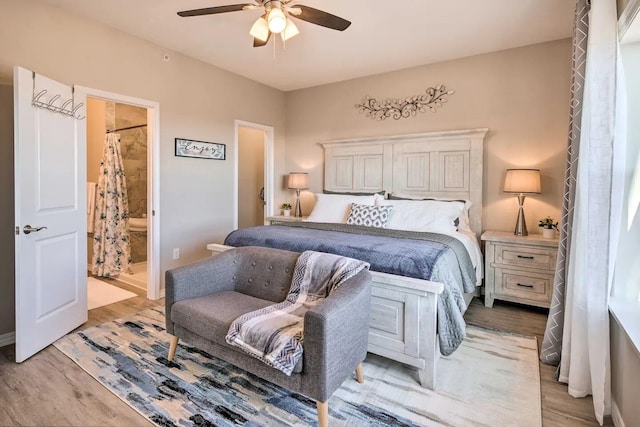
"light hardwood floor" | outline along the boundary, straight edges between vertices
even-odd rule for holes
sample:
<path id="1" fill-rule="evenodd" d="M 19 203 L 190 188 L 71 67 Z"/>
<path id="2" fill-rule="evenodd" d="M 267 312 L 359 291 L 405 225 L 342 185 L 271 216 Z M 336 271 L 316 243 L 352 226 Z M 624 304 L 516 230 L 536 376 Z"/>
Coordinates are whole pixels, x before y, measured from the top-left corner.
<path id="1" fill-rule="evenodd" d="M 22 364 L 15 364 L 14 346 L 0 347 L 0 426 L 24 425 L 59 426 L 150 426 L 149 422 L 101 385 L 55 348 L 50 346 Z M 593 413 L 591 398 L 573 399 L 568 395 L 566 386 L 558 383 L 554 379 L 555 368 L 540 363 L 543 422 L 545 426 L 597 426 Z M 485 308 L 479 300 L 475 300 L 465 316 L 468 323 L 537 337 L 540 345 L 547 315 L 544 310 L 497 302 L 492 309 Z M 139 289 L 114 281 L 112 282 L 140 296 L 89 311 L 89 321 L 78 329 L 99 324 L 135 313 L 142 310 L 164 304 L 163 300 L 155 302 L 146 300 Z"/>

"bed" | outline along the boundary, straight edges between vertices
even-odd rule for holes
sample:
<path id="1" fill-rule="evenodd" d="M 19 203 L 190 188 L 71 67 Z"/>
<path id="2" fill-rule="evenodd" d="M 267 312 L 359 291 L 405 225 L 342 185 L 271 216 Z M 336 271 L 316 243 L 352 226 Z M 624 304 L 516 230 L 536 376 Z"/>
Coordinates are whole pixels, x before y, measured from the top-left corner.
<path id="1" fill-rule="evenodd" d="M 325 163 L 324 189 L 328 192 L 347 194 L 384 192 L 406 198 L 464 200 L 471 202 L 467 212 L 467 233 L 450 233 L 450 237 L 435 235 L 426 238 L 458 249 L 450 249 L 459 260 L 462 245 L 472 260 L 475 273 L 473 287 L 459 285 L 464 293 L 458 300 L 451 299 L 448 278 L 442 282 L 427 280 L 415 274 L 386 269 L 372 262 L 373 285 L 368 351 L 416 367 L 422 387 L 435 388 L 436 367 L 443 333 L 438 336 L 438 327 L 443 331 L 443 318 L 450 316 L 464 325 L 462 314 L 474 296 L 479 294 L 482 272 L 482 262 L 477 237 L 481 234 L 483 141 L 488 129 L 472 129 L 396 136 L 332 141 L 324 143 Z M 314 234 L 319 231 L 334 239 L 333 244 L 326 243 L 320 250 L 336 252 L 354 249 L 357 231 L 368 227 L 346 226 L 331 223 L 291 224 L 240 232 L 242 239 L 226 239 L 232 246 L 255 245 L 304 250 L 300 243 L 322 239 Z M 423 239 L 412 235 L 386 236 L 387 232 L 378 231 L 382 238 L 395 239 Z M 229 249 L 230 245 L 211 244 L 206 246 L 215 253 Z M 347 249 L 339 248 L 340 235 L 334 233 L 350 233 L 343 240 L 348 242 Z M 409 241 L 403 241 L 408 253 L 417 253 L 418 249 L 411 249 Z M 459 332 L 454 331 L 453 342 L 460 341 Z M 449 301 L 447 311 L 443 311 L 443 301 Z M 420 255 L 409 263 L 420 263 Z M 277 235 L 293 237 L 290 242 Z M 379 237 L 364 237 L 366 241 Z M 374 242 L 372 247 L 378 247 L 379 242 Z M 375 205 L 385 204 L 376 200 Z"/>

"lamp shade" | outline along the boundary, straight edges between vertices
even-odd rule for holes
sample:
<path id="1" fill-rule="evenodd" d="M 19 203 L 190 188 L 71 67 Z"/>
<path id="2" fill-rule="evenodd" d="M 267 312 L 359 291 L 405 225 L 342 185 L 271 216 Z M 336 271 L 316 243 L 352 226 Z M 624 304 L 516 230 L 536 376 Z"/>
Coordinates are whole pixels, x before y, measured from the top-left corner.
<path id="1" fill-rule="evenodd" d="M 269 33 L 269 29 L 267 21 L 262 17 L 256 20 L 252 27 L 250 31 L 250 35 L 264 42 L 268 41 Z"/>
<path id="2" fill-rule="evenodd" d="M 307 189 L 309 184 L 308 173 L 293 172 L 288 175 L 288 189 Z"/>
<path id="3" fill-rule="evenodd" d="M 540 172 L 538 169 L 507 169 L 505 179 L 504 188 L 504 192 L 511 193 L 532 193 L 537 194 L 541 193 Z"/>
<path id="4" fill-rule="evenodd" d="M 268 20 L 268 24 L 269 30 L 273 33 L 278 34 L 284 30 L 287 24 L 286 17 L 281 9 L 277 8 L 273 8 L 269 13 L 267 20 Z"/>
<path id="5" fill-rule="evenodd" d="M 282 40 L 285 41 L 299 34 L 299 31 L 297 27 L 294 23 L 294 22 L 287 18 L 286 21 L 287 23 L 285 29 L 280 33 L 281 35 Z"/>

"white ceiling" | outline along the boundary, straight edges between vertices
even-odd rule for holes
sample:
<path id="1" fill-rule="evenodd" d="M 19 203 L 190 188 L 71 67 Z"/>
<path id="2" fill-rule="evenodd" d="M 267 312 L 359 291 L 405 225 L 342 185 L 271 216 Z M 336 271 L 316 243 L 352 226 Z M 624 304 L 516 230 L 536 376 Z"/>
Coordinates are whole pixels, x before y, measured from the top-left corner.
<path id="1" fill-rule="evenodd" d="M 39 0 L 113 27 L 167 48 L 285 91 L 308 87 L 494 51 L 570 37 L 572 29 L 572 18 L 575 0 L 410 0 L 394 1 L 372 0 L 300 0 L 299 3 L 320 9 L 352 21 L 352 26 L 342 33 L 296 19 L 301 34 L 289 40 L 284 50 L 280 40 L 273 38 L 266 47 L 253 48 L 249 29 L 262 12 L 255 10 L 186 18 L 177 17 L 176 11 L 238 3 L 242 0 Z"/>

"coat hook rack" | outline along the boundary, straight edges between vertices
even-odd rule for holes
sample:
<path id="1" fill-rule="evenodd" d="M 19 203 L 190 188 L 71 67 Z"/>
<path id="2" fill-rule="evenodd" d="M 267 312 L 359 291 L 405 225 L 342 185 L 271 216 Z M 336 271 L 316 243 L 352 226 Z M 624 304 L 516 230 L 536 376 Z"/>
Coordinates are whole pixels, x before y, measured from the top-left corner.
<path id="1" fill-rule="evenodd" d="M 49 92 L 45 89 L 41 89 L 36 95 L 35 88 L 35 73 L 33 73 L 33 89 L 32 106 L 48 110 L 52 112 L 58 113 L 72 117 L 78 120 L 83 120 L 86 116 L 80 114 L 79 110 L 85 104 L 83 103 L 74 104 L 73 89 L 72 90 L 72 97 L 63 102 L 61 105 L 56 105 L 63 95 L 57 94 L 50 98 L 48 102 L 42 100 L 44 96 Z"/>

